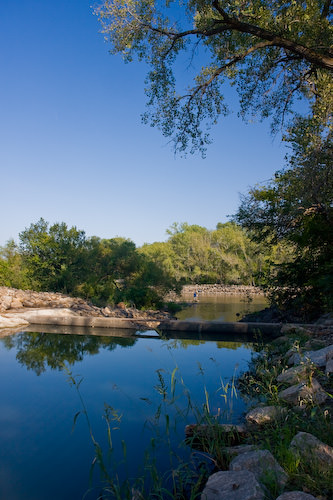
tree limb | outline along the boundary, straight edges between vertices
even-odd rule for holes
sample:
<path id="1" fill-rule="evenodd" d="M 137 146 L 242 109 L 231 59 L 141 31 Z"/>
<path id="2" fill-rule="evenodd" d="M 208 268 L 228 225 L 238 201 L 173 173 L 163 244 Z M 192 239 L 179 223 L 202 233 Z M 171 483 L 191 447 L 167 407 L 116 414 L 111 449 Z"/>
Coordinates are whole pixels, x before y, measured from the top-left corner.
<path id="1" fill-rule="evenodd" d="M 332 0 L 326 0 L 324 4 L 323 9 L 321 14 L 321 18 L 325 18 L 329 15 L 332 2 Z"/>
<path id="2" fill-rule="evenodd" d="M 222 31 L 225 31 L 227 25 L 232 30 L 254 35 L 261 39 L 273 42 L 272 45 L 286 49 L 302 57 L 302 58 L 315 65 L 333 71 L 333 58 L 329 56 L 323 55 L 315 51 L 293 41 L 283 37 L 263 28 L 247 23 L 241 21 L 233 17 L 228 16 L 223 9 L 219 6 L 218 0 L 213 0 L 213 6 L 219 13 L 223 17 L 223 21 L 214 21 L 218 24 L 222 24 Z"/>

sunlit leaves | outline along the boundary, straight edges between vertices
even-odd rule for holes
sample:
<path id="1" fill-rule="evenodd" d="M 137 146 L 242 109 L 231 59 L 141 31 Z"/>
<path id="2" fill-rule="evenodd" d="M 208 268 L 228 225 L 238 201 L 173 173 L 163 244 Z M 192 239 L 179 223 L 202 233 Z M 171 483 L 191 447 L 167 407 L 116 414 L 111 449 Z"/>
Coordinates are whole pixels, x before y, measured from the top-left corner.
<path id="1" fill-rule="evenodd" d="M 332 106 L 332 77 L 333 61 L 332 54 L 333 32 L 325 1 L 321 0 L 283 2 L 283 1 L 236 0 L 232 3 L 225 0 L 210 2 L 198 0 L 168 2 L 149 0 L 105 0 L 96 11 L 102 24 L 103 31 L 111 43 L 111 53 L 121 53 L 126 61 L 131 60 L 134 55 L 151 65 L 147 80 L 148 111 L 144 115 L 144 121 L 158 127 L 166 137 L 172 138 L 176 150 L 184 152 L 204 151 L 209 141 L 207 130 L 228 112 L 223 95 L 223 85 L 226 79 L 237 88 L 240 98 L 242 116 L 272 117 L 273 131 L 282 126 L 286 126 L 294 110 L 295 100 L 301 98 L 309 102 L 311 114 L 327 124 Z M 190 74 L 187 88 L 177 79 L 178 57 L 191 61 L 204 59 L 206 63 L 200 74 Z"/>

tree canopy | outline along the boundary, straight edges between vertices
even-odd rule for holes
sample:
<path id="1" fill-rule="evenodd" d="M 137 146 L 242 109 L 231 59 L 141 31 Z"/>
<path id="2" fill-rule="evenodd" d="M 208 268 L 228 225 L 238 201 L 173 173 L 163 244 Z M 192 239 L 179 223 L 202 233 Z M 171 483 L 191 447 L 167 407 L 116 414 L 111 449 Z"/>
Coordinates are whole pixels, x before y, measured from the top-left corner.
<path id="1" fill-rule="evenodd" d="M 301 99 L 309 105 L 304 113 L 314 126 L 319 123 L 325 127 L 330 127 L 333 104 L 333 51 L 332 0 L 289 1 L 237 0 L 232 1 L 218 0 L 159 1 L 155 0 L 104 0 L 96 11 L 102 24 L 102 30 L 112 46 L 111 53 L 120 53 L 126 61 L 131 61 L 134 56 L 146 61 L 151 68 L 147 76 L 148 111 L 144 116 L 145 121 L 160 128 L 164 135 L 174 140 L 176 150 L 185 151 L 204 150 L 209 139 L 207 133 L 211 125 L 216 123 L 219 116 L 229 112 L 223 93 L 223 84 L 228 80 L 238 91 L 242 116 L 257 115 L 262 118 L 271 116 L 273 129 L 290 123 L 289 119 L 292 113 L 297 117 L 297 100 Z M 202 69 L 193 75 L 193 81 L 185 88 L 180 88 L 176 81 L 177 59 L 182 57 L 182 53 L 187 54 L 191 78 L 197 59 Z"/>
<path id="2" fill-rule="evenodd" d="M 316 317 L 320 312 L 332 310 L 333 304 L 333 153 L 331 133 L 325 136 L 309 134 L 307 130 L 300 128 L 295 138 L 294 155 L 290 158 L 289 167 L 276 173 L 274 178 L 264 185 L 254 186 L 243 199 L 236 216 L 236 221 L 252 231 L 258 240 L 269 237 L 276 241 L 284 241 L 292 245 L 293 251 L 287 260 L 275 268 L 270 280 L 273 290 L 272 296 L 280 305 L 290 309 L 295 308 L 303 311 L 304 318 Z"/>

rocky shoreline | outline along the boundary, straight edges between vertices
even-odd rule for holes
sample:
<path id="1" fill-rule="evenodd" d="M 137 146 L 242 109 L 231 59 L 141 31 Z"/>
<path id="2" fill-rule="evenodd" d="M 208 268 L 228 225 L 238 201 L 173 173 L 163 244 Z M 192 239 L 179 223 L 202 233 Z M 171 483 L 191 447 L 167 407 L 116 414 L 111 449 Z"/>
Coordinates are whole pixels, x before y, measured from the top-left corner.
<path id="1" fill-rule="evenodd" d="M 263 500 L 268 498 L 272 500 L 331 500 L 333 496 L 333 440 L 331 424 L 332 420 L 333 400 L 332 380 L 333 372 L 333 345 L 329 345 L 327 341 L 319 338 L 313 338 L 312 334 L 296 327 L 285 326 L 283 331 L 284 335 L 274 340 L 269 347 L 263 350 L 253 364 L 249 372 L 240 377 L 238 388 L 246 391 L 250 385 L 254 387 L 255 397 L 260 399 L 261 403 L 246 414 L 243 423 L 236 426 L 220 425 L 216 434 L 216 426 L 188 426 L 185 431 L 187 437 L 196 437 L 200 443 L 211 440 L 219 440 L 221 444 L 218 448 L 225 458 L 225 462 L 220 469 L 209 477 L 201 495 L 201 500 Z"/>
<path id="2" fill-rule="evenodd" d="M 172 315 L 165 311 L 147 310 L 143 311 L 130 307 L 126 307 L 124 303 L 119 303 L 115 308 L 107 307 L 98 307 L 81 298 L 68 296 L 60 293 L 50 292 L 38 292 L 30 290 L 23 290 L 0 286 L 0 313 L 22 312 L 40 309 L 67 309 L 79 316 L 98 317 L 127 318 L 136 319 L 158 320 L 173 319 Z"/>

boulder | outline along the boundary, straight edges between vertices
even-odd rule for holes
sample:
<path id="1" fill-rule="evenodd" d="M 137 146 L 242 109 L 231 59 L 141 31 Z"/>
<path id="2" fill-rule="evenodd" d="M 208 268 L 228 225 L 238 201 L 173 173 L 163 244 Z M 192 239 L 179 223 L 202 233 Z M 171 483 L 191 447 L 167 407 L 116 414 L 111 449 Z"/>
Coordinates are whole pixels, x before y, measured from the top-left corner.
<path id="1" fill-rule="evenodd" d="M 259 407 L 255 408 L 248 412 L 245 418 L 248 423 L 258 425 L 263 425 L 277 420 L 282 418 L 286 413 L 286 409 L 280 406 L 266 406 L 264 407 Z"/>
<path id="2" fill-rule="evenodd" d="M 297 365 L 301 363 L 302 358 L 300 353 L 299 350 L 295 350 L 295 348 L 292 349 L 286 353 L 286 357 L 288 358 L 287 362 L 288 366 Z"/>
<path id="3" fill-rule="evenodd" d="M 309 379 L 313 372 L 313 370 L 310 363 L 307 363 L 299 365 L 290 368 L 284 371 L 277 376 L 277 381 L 280 383 L 295 384 L 305 380 L 305 379 Z"/>
<path id="4" fill-rule="evenodd" d="M 11 309 L 19 309 L 23 307 L 23 305 L 20 299 L 18 298 L 13 298 L 11 302 Z"/>
<path id="5" fill-rule="evenodd" d="M 236 471 L 242 471 L 246 470 L 251 472 L 255 475 L 256 479 L 260 482 L 266 479 L 275 481 L 280 488 L 286 484 L 288 477 L 286 473 L 268 450 L 259 450 L 240 454 L 232 460 L 229 466 L 229 470 Z"/>
<path id="6" fill-rule="evenodd" d="M 252 472 L 244 470 L 239 472 L 227 471 L 221 471 L 214 474 L 209 477 L 205 487 L 201 495 L 201 500 L 264 500 L 265 496 L 264 492 Z"/>
<path id="7" fill-rule="evenodd" d="M 326 365 L 327 357 L 333 355 L 333 345 L 331 345 L 324 348 L 320 349 L 316 351 L 308 351 L 304 353 L 304 358 L 309 360 L 317 366 L 319 367 L 323 367 Z"/>
<path id="8" fill-rule="evenodd" d="M 278 395 L 280 399 L 285 401 L 290 404 L 300 406 L 309 403 L 322 404 L 328 397 L 317 380 L 313 377 L 310 383 L 302 382 L 298 384 L 292 386 L 280 392 Z"/>
<path id="9" fill-rule="evenodd" d="M 8 294 L 7 294 L 3 296 L 1 302 L 1 311 L 5 311 L 9 309 L 11 306 L 12 300 L 12 296 Z"/>
<path id="10" fill-rule="evenodd" d="M 303 432 L 299 432 L 293 439 L 290 444 L 290 450 L 295 456 L 300 457 L 302 461 L 312 464 L 315 468 L 324 473 L 332 470 L 333 464 L 333 448 L 330 446 L 322 442 L 310 433 Z"/>
<path id="11" fill-rule="evenodd" d="M 288 492 L 284 493 L 277 498 L 276 500 L 317 500 L 316 497 L 313 496 L 309 494 L 299 491 L 294 491 L 292 492 Z"/>

